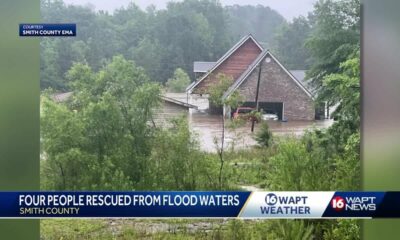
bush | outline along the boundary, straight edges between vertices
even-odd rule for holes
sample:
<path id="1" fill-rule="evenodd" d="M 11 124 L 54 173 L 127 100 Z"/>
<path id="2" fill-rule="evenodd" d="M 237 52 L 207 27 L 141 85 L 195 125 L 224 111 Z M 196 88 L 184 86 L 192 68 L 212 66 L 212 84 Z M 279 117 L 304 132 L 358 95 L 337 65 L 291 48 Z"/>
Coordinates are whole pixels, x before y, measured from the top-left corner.
<path id="1" fill-rule="evenodd" d="M 333 240 L 337 239 L 348 240 L 353 240 L 360 239 L 360 222 L 359 220 L 351 219 L 338 219 L 333 222 L 331 226 L 331 229 L 329 229 L 325 232 L 324 237 L 325 240 Z"/>
<path id="2" fill-rule="evenodd" d="M 269 160 L 267 177 L 266 181 L 268 189 L 278 191 L 278 190 L 285 191 L 312 191 L 318 190 L 322 191 L 331 189 L 332 180 L 329 161 L 322 158 L 319 152 L 308 152 L 304 143 L 298 139 L 294 138 L 287 138 L 278 145 L 277 154 Z"/>
<path id="3" fill-rule="evenodd" d="M 261 125 L 261 128 L 257 134 L 256 133 L 255 139 L 258 143 L 260 146 L 264 147 L 268 147 L 271 145 L 272 139 L 272 133 L 269 129 L 268 123 L 264 121 Z"/>
<path id="4" fill-rule="evenodd" d="M 360 190 L 361 184 L 361 178 L 360 174 L 361 170 L 360 161 L 360 136 L 359 132 L 352 135 L 347 139 L 347 143 L 344 148 L 345 148 L 344 154 L 341 155 L 335 158 L 334 167 L 335 165 L 336 170 L 334 175 L 335 179 L 334 181 L 336 186 L 335 189 L 343 191 L 351 191 Z"/>
<path id="5" fill-rule="evenodd" d="M 274 222 L 272 229 L 273 238 L 276 239 L 282 239 L 301 240 L 305 240 L 312 239 L 314 227 L 312 224 L 307 225 L 306 221 L 302 220 L 280 220 L 276 222 Z"/>

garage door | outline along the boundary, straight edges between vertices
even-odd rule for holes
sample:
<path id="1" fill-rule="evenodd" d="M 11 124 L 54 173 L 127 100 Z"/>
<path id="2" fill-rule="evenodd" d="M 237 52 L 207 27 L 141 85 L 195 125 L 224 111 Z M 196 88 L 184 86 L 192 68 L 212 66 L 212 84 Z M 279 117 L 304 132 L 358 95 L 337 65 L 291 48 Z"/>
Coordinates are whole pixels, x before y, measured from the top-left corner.
<path id="1" fill-rule="evenodd" d="M 261 109 L 265 112 L 272 112 L 277 114 L 280 121 L 281 120 L 282 120 L 284 113 L 283 103 L 281 102 L 259 102 L 259 107 L 260 111 Z M 255 107 L 255 102 L 246 102 L 242 105 L 245 107 Z"/>

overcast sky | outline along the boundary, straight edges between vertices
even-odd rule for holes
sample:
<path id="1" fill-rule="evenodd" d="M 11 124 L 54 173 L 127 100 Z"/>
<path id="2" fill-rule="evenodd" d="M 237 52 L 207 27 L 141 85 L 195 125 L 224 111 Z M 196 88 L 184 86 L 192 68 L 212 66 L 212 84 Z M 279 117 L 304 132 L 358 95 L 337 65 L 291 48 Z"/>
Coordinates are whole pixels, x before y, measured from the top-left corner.
<path id="1" fill-rule="evenodd" d="M 313 9 L 313 4 L 318 0 L 219 0 L 224 5 L 232 5 L 236 4 L 243 5 L 254 5 L 261 4 L 265 6 L 268 6 L 278 11 L 282 15 L 289 20 L 297 16 L 302 15 L 306 16 L 308 12 Z M 143 9 L 147 7 L 148 5 L 153 4 L 159 9 L 161 8 L 165 8 L 166 3 L 169 0 L 64 0 L 64 2 L 69 3 L 83 5 L 90 4 L 94 6 L 96 10 L 106 10 L 111 12 L 115 9 L 120 7 L 125 6 L 130 2 L 134 2 L 138 5 Z"/>

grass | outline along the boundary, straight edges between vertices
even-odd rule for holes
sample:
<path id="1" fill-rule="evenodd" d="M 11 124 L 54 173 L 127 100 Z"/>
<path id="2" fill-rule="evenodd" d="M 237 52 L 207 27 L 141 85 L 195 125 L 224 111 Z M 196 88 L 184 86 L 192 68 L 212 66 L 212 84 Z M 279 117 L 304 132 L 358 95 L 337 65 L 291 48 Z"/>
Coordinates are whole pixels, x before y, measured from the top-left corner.
<path id="1" fill-rule="evenodd" d="M 41 239 L 63 239 L 67 240 L 72 239 L 91 239 L 94 237 L 101 235 L 102 239 L 112 239 L 112 234 L 108 231 L 107 226 L 107 222 L 104 220 L 99 220 L 95 219 L 91 220 L 73 219 L 75 220 L 61 219 L 56 219 L 52 220 L 41 220 Z"/>
<path id="2" fill-rule="evenodd" d="M 116 220 L 98 219 L 53 219 L 49 220 L 41 220 L 41 239 L 46 240 L 65 240 L 98 239 L 104 240 L 113 239 L 179 239 L 219 239 L 223 240 L 228 239 L 261 239 L 269 228 L 267 221 L 233 220 L 201 219 L 153 220 L 133 220 L 120 219 Z"/>
<path id="3" fill-rule="evenodd" d="M 51 219 L 47 220 L 41 220 L 41 239 L 46 240 L 60 239 L 64 240 L 87 239 L 148 239 L 209 239 L 216 228 L 221 226 L 221 220 L 179 220 L 152 220 L 144 219 L 140 220 L 128 219 L 117 219 L 113 220 L 107 219 Z"/>
<path id="4" fill-rule="evenodd" d="M 132 239 L 147 239 L 151 240 L 166 239 L 176 239 L 181 240 L 186 239 L 193 240 L 197 239 L 204 240 L 238 240 L 273 239 L 312 239 L 312 228 L 308 227 L 307 221 L 295 220 L 240 220 L 232 219 L 228 220 L 214 219 L 207 219 L 151 220 L 147 219 L 137 220 L 132 219 L 106 220 L 89 220 L 60 219 L 62 220 L 41 220 L 41 239 L 45 240 L 50 239 L 64 240 L 97 239 L 102 240 L 115 239 L 119 240 Z"/>

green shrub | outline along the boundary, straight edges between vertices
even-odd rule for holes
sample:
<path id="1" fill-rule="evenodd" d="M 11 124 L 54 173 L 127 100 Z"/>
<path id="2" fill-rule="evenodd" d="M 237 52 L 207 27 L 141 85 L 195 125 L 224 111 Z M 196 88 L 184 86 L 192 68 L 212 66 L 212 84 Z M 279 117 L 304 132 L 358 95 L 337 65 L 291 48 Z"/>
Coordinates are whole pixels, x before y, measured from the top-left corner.
<path id="1" fill-rule="evenodd" d="M 331 227 L 331 228 L 326 231 L 325 230 L 324 239 L 327 240 L 333 240 L 337 239 L 346 240 L 355 240 L 360 239 L 360 222 L 359 220 L 351 219 L 339 219 L 332 222 Z"/>
<path id="2" fill-rule="evenodd" d="M 308 240 L 313 238 L 313 234 L 314 226 L 310 224 L 307 225 L 306 221 L 302 220 L 278 220 L 280 221 L 273 222 L 273 227 L 270 229 L 272 229 L 271 234 L 273 237 L 273 239 L 280 239 L 284 240 L 288 239 L 293 240 Z"/>
<path id="3" fill-rule="evenodd" d="M 166 85 L 167 88 L 169 92 L 177 92 L 175 93 L 185 92 L 186 87 L 190 84 L 190 78 L 186 72 L 182 69 L 181 68 L 177 68 L 174 73 L 173 77 L 167 80 Z"/>
<path id="4" fill-rule="evenodd" d="M 318 190 L 322 191 L 331 189 L 331 174 L 329 162 L 321 157 L 318 152 L 308 152 L 304 143 L 298 139 L 293 137 L 291 138 L 287 138 L 279 143 L 277 150 L 277 154 L 275 156 L 271 157 L 268 163 L 268 170 L 265 181 L 268 189 L 278 191 L 278 190 L 285 191 L 314 191 Z"/>
<path id="5" fill-rule="evenodd" d="M 263 123 L 262 121 L 261 127 L 258 133 L 256 134 L 255 139 L 261 147 L 268 147 L 271 145 L 272 139 L 272 133 L 269 129 L 269 127 L 266 121 L 264 121 Z"/>

